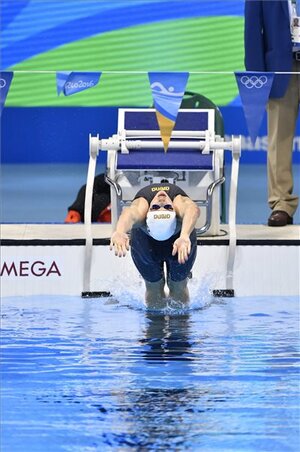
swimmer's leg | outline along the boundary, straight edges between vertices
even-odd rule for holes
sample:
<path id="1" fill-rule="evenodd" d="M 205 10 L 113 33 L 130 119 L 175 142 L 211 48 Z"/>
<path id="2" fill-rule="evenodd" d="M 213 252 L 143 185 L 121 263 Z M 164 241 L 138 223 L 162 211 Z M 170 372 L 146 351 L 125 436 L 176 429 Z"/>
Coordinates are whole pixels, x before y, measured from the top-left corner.
<path id="1" fill-rule="evenodd" d="M 165 288 L 165 281 L 163 277 L 162 279 L 156 282 L 150 282 L 145 280 L 146 291 L 145 298 L 146 304 L 148 308 L 155 309 L 161 309 L 165 307 L 166 305 L 166 296 L 164 288 Z"/>
<path id="2" fill-rule="evenodd" d="M 188 304 L 189 300 L 189 292 L 187 284 L 188 282 L 188 278 L 185 279 L 181 281 L 172 281 L 169 277 L 168 280 L 168 285 L 170 293 L 170 297 L 175 301 L 179 301 L 185 304 Z"/>
<path id="3" fill-rule="evenodd" d="M 179 264 L 177 255 L 170 257 L 167 261 L 167 283 L 170 292 L 170 296 L 173 300 L 178 301 L 185 304 L 189 303 L 189 299 L 188 280 L 190 277 L 192 268 L 194 264 L 196 258 L 197 250 L 197 238 L 195 230 L 190 234 L 191 246 L 191 251 L 188 257 L 188 260 L 183 264 Z"/>

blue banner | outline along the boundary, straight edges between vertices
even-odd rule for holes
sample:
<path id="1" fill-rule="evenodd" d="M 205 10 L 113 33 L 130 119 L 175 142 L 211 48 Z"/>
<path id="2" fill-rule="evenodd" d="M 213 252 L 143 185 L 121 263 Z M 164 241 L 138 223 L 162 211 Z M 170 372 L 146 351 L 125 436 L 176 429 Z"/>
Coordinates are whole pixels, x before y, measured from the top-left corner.
<path id="1" fill-rule="evenodd" d="M 67 96 L 86 90 L 93 87 L 97 85 L 100 79 L 102 72 L 57 72 L 56 76 L 57 92 L 59 96 L 62 92 L 66 96 Z"/>
<path id="2" fill-rule="evenodd" d="M 5 103 L 7 96 L 13 77 L 13 72 L 0 72 L 0 116 L 1 116 Z"/>
<path id="3" fill-rule="evenodd" d="M 263 117 L 268 100 L 274 77 L 274 73 L 266 72 L 236 72 L 235 75 L 240 95 L 248 130 L 253 144 L 255 143 Z"/>
<path id="4" fill-rule="evenodd" d="M 149 72 L 148 75 L 157 118 L 164 147 L 166 153 L 168 146 L 182 100 L 189 77 L 189 72 L 183 72 L 179 73 L 173 72 Z"/>

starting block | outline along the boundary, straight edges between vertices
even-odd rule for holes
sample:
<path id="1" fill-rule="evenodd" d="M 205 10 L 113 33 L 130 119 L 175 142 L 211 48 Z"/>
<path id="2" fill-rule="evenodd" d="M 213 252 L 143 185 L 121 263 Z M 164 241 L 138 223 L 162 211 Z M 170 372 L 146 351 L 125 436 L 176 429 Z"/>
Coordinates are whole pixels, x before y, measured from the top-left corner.
<path id="1" fill-rule="evenodd" d="M 241 147 L 241 139 L 233 137 L 231 142 L 225 142 L 223 138 L 215 134 L 214 128 L 215 120 L 215 111 L 211 109 L 183 109 L 179 111 L 168 150 L 164 152 L 157 121 L 155 109 L 131 109 L 119 109 L 117 134 L 107 139 L 101 139 L 90 136 L 90 155 L 97 156 L 100 150 L 107 150 L 107 168 L 106 173 L 107 181 L 111 186 L 111 205 L 112 225 L 114 229 L 123 207 L 130 204 L 138 190 L 149 184 L 167 182 L 180 186 L 199 207 L 201 213 L 196 228 L 198 235 L 202 234 L 215 236 L 220 234 L 221 201 L 220 186 L 225 181 L 223 164 L 224 160 L 224 150 L 228 149 L 236 153 L 240 153 Z"/>
<path id="2" fill-rule="evenodd" d="M 86 246 L 84 283 L 85 293 L 89 292 L 89 279 L 91 267 L 92 241 L 90 230 L 93 188 L 98 151 L 107 151 L 106 181 L 111 185 L 111 208 L 112 226 L 114 230 L 123 207 L 130 204 L 137 192 L 145 186 L 154 183 L 173 183 L 181 187 L 186 193 L 200 208 L 200 217 L 196 226 L 197 235 L 206 235 L 215 236 L 220 235 L 221 202 L 220 187 L 224 182 L 224 150 L 230 150 L 232 154 L 232 166 L 230 186 L 229 215 L 229 233 L 230 237 L 227 278 L 227 288 L 232 291 L 232 273 L 236 244 L 235 221 L 238 168 L 241 151 L 241 136 L 233 136 L 230 142 L 215 133 L 215 109 L 179 109 L 176 121 L 167 152 L 164 151 L 155 109 L 144 108 L 119 108 L 117 133 L 106 139 L 101 139 L 97 136 L 89 136 L 89 152 L 90 156 L 86 188 L 85 206 Z"/>

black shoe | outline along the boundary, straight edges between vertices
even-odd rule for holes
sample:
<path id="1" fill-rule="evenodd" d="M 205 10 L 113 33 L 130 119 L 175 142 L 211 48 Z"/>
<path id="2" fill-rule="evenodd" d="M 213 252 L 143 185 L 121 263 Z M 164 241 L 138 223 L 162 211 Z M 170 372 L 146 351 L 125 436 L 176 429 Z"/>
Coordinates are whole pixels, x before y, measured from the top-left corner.
<path id="1" fill-rule="evenodd" d="M 268 226 L 285 226 L 288 224 L 293 224 L 293 218 L 288 215 L 285 211 L 278 210 L 274 210 L 276 211 L 273 211 L 268 220 Z"/>

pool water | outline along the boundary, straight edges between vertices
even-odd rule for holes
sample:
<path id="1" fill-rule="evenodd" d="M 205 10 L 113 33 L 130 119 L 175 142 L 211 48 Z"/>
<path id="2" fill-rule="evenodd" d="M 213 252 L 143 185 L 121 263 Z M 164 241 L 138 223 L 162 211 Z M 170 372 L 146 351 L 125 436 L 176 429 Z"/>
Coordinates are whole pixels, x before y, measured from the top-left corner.
<path id="1" fill-rule="evenodd" d="M 193 302 L 190 309 L 178 311 L 178 307 L 171 306 L 163 312 L 149 312 L 135 299 L 126 295 L 122 298 L 84 299 L 77 297 L 11 297 L 2 299 L 2 446 L 2 452 L 117 451 L 201 451 L 208 452 L 275 451 L 286 452 L 299 450 L 299 369 L 297 365 L 299 338 L 299 299 L 295 297 L 214 299 L 208 296 Z"/>

